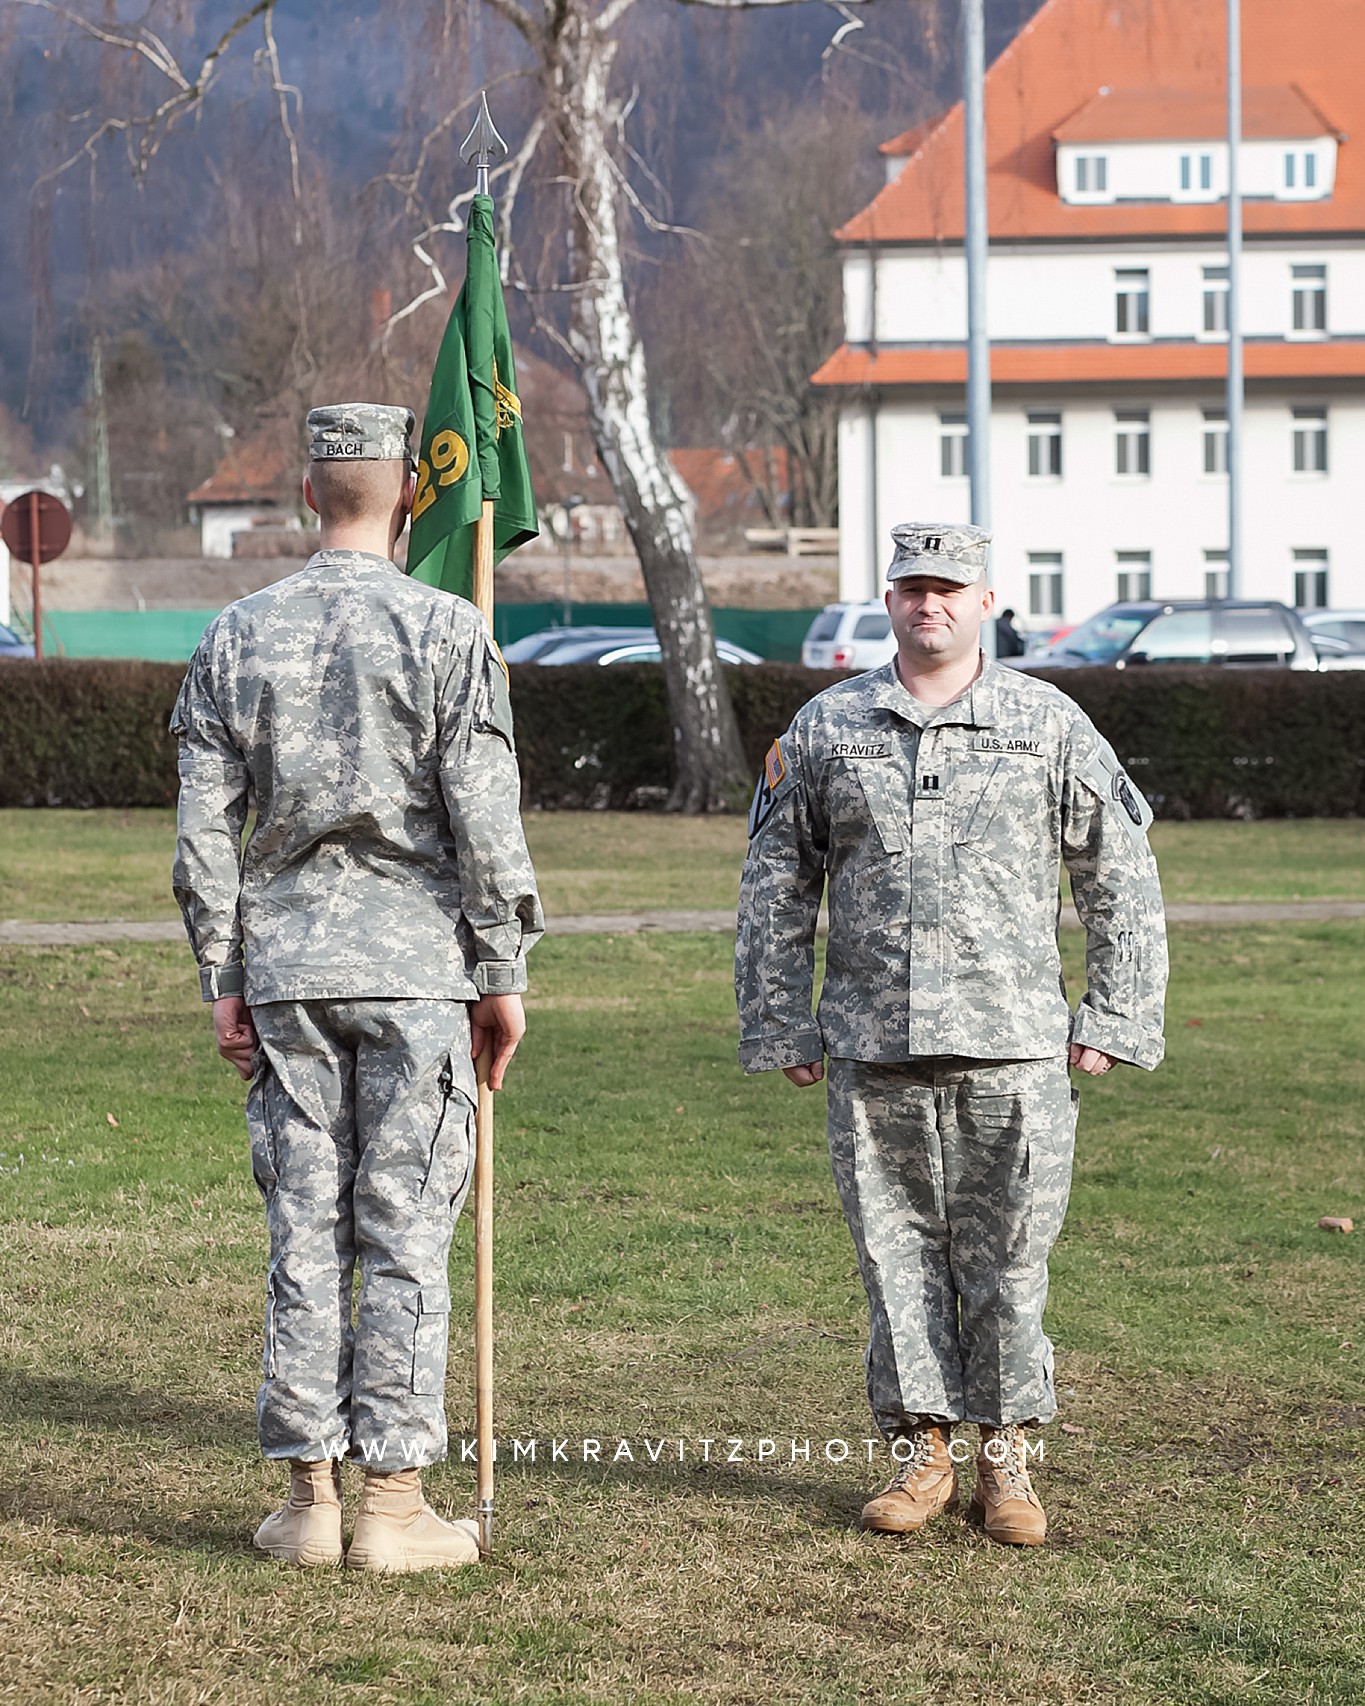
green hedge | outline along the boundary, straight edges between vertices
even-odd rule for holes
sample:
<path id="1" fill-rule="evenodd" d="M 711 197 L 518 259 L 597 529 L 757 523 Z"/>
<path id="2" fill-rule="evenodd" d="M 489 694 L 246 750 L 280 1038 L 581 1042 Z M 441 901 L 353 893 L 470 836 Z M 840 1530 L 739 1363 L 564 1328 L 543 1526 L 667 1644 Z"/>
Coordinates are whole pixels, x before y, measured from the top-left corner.
<path id="1" fill-rule="evenodd" d="M 1307 672 L 1265 669 L 1163 668 L 1117 670 L 1100 668 L 1052 672 L 1048 678 L 1077 701 L 1112 744 L 1160 817 L 1177 819 L 1245 817 L 1356 816 L 1365 812 L 1365 671 Z"/>
<path id="2" fill-rule="evenodd" d="M 1080 703 L 1114 745 L 1161 817 L 1353 816 L 1365 813 L 1365 672 L 1146 669 L 1061 671 L 1052 679 Z M 139 806 L 172 804 L 176 789 L 175 749 L 165 729 L 183 672 L 179 665 L 97 660 L 0 662 L 0 806 Z M 662 802 L 672 782 L 671 738 L 661 671 L 644 666 L 518 667 L 511 674 L 526 806 L 554 809 L 648 806 Z M 728 672 L 750 768 L 757 773 L 765 749 L 806 699 L 836 677 L 781 663 Z"/>
<path id="3" fill-rule="evenodd" d="M 0 660 L 0 806 L 126 807 L 174 804 L 177 790 L 176 748 L 166 728 L 185 671 L 184 665 L 130 660 Z"/>

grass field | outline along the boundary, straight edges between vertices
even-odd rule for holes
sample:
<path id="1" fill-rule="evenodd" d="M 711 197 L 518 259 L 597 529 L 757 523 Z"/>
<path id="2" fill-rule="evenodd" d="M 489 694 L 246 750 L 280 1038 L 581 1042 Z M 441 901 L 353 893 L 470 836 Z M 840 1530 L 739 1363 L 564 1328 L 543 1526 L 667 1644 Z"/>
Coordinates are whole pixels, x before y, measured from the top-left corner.
<path id="1" fill-rule="evenodd" d="M 681 908 L 717 909 L 735 904 L 746 829 L 742 818 L 663 819 L 651 814 L 536 813 L 525 821 L 548 915 Z M 0 810 L 0 919 L 153 919 L 176 916 L 168 882 L 174 847 L 174 814 L 168 811 L 53 812 Z M 1365 820 L 1304 820 L 1252 824 L 1216 822 L 1154 825 L 1152 836 L 1170 901 L 1275 901 L 1331 898 L 1365 901 Z"/>
<path id="2" fill-rule="evenodd" d="M 1358 1537 L 1365 1484 L 1365 1244 L 1316 1230 L 1322 1213 L 1365 1214 L 1365 924 L 1175 931 L 1168 1063 L 1154 1076 L 1125 1071 L 1086 1087 L 1071 1213 L 1054 1261 L 1051 1310 L 1061 1408 L 1040 1479 L 1053 1530 L 1041 1553 L 1008 1553 L 951 1518 L 917 1541 L 884 1543 L 856 1532 L 859 1505 L 885 1469 L 862 1461 L 864 1303 L 823 1155 L 823 1096 L 736 1070 L 728 941 L 707 937 L 547 939 L 534 953 L 530 1035 L 499 1105 L 499 1435 L 572 1440 L 574 1461 L 503 1467 L 497 1561 L 453 1577 L 375 1580 L 285 1572 L 252 1556 L 249 1535 L 281 1485 L 255 1452 L 254 1419 L 265 1233 L 246 1162 L 241 1083 L 215 1058 L 186 952 L 170 946 L 0 951 L 0 1644 L 0 1698 L 22 1701 L 327 1702 L 929 1703 L 1354 1706 L 1365 1697 L 1365 1565 Z M 529 828 L 582 910 L 603 910 L 632 882 L 642 905 L 732 856 L 734 825 L 544 817 Z M 1228 884 L 1269 882 L 1288 847 L 1301 893 L 1348 893 L 1351 825 L 1193 826 L 1166 862 Z M 164 870 L 165 819 L 33 816 L 0 822 L 12 882 L 16 820 L 29 838 L 13 914 L 34 916 L 59 859 L 111 869 L 127 836 Z M 471 1358 L 456 1334 L 448 1397 L 453 1434 L 472 1431 Z M 452 1461 L 427 1477 L 438 1506 L 469 1510 L 473 1469 Z M 469 1310 L 470 1226 L 456 1234 L 456 1319 Z M 630 1442 L 635 1461 L 582 1463 L 582 1438 Z M 701 1462 L 700 1439 L 743 1440 L 739 1462 Z M 824 1442 L 851 1441 L 853 1461 L 827 1462 Z M 670 1442 L 652 1465 L 642 1442 Z"/>

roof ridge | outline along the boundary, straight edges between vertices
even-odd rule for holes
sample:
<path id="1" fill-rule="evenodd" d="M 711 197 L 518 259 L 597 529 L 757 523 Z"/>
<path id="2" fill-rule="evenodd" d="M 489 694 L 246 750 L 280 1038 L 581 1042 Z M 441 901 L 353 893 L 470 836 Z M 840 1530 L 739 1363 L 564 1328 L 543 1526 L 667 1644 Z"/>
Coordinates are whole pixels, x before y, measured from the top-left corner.
<path id="1" fill-rule="evenodd" d="M 1297 79 L 1291 79 L 1287 86 L 1292 89 L 1320 121 L 1328 132 L 1341 144 L 1347 141 L 1348 135 L 1330 116 L 1325 113 L 1320 105 L 1303 87 Z"/>

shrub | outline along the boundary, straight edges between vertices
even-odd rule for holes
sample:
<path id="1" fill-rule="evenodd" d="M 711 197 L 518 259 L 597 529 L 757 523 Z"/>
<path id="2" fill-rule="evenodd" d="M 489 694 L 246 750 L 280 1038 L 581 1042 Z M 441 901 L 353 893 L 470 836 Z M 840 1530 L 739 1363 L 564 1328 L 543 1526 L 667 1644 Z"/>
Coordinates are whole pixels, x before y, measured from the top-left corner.
<path id="1" fill-rule="evenodd" d="M 183 665 L 123 660 L 6 660 L 0 663 L 0 806 L 128 807 L 174 804 L 177 790 L 176 745 L 166 728 L 185 671 Z"/>
<path id="2" fill-rule="evenodd" d="M 1162 817 L 1354 816 L 1365 812 L 1365 673 L 1163 668 L 1058 671 L 1051 679 L 1089 713 Z M 166 727 L 183 673 L 181 665 L 109 660 L 9 660 L 0 665 L 0 806 L 140 806 L 172 804 L 176 793 L 176 753 Z M 577 809 L 659 805 L 673 783 L 672 743 L 662 673 L 656 666 L 519 667 L 510 672 L 526 807 Z M 788 664 L 765 664 L 727 672 L 748 763 L 756 776 L 766 749 L 808 697 L 838 677 Z"/>

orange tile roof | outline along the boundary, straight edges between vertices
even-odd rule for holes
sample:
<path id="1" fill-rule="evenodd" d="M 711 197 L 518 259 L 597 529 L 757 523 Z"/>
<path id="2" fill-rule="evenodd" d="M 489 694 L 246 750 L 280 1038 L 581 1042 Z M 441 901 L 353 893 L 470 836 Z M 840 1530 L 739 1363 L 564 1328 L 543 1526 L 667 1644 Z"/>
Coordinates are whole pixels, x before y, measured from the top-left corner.
<path id="1" fill-rule="evenodd" d="M 1127 381 L 1157 383 L 1196 380 L 1222 381 L 1226 372 L 1226 346 L 1221 343 L 1056 344 L 994 345 L 991 353 L 993 384 L 1049 384 Z M 845 344 L 813 376 L 814 383 L 827 386 L 965 385 L 968 368 L 964 345 L 870 349 Z M 1365 339 L 1247 343 L 1244 352 L 1247 379 L 1309 380 L 1365 377 Z"/>
<path id="2" fill-rule="evenodd" d="M 1215 141 L 1225 137 L 1227 124 L 1225 98 L 1221 92 L 1158 86 L 1102 89 L 1094 98 L 1051 132 L 1055 140 L 1066 143 L 1157 140 Z M 1252 139 L 1303 140 L 1338 134 L 1337 129 L 1297 87 L 1287 84 L 1276 87 L 1243 89 L 1243 136 Z"/>
<path id="3" fill-rule="evenodd" d="M 1122 90 L 1163 86 L 1208 103 L 1221 103 L 1225 82 L 1225 5 L 1221 0 L 1047 0 L 988 71 L 986 85 L 989 220 L 992 239 L 1073 239 L 1222 234 L 1227 210 L 1219 203 L 1124 203 L 1068 206 L 1057 195 L 1053 135 L 1106 87 Z M 1318 202 L 1247 201 L 1243 217 L 1248 234 L 1365 232 L 1365 7 L 1360 0 L 1242 0 L 1243 77 L 1248 90 L 1294 84 L 1306 103 L 1357 138 L 1340 148 L 1333 196 Z M 964 223 L 962 108 L 960 102 L 941 118 L 895 178 L 837 234 L 849 243 L 961 241 Z"/>
<path id="4" fill-rule="evenodd" d="M 265 433 L 234 443 L 213 473 L 189 494 L 186 501 L 190 504 L 283 502 L 292 497 L 295 481 L 301 477 L 304 465 L 304 449 L 301 441 L 293 458 L 280 442 L 280 432 L 268 428 Z"/>
<path id="5" fill-rule="evenodd" d="M 761 505 L 735 453 L 721 448 L 700 447 L 674 449 L 669 453 L 672 464 L 697 501 L 697 513 L 701 522 L 714 523 L 728 518 L 743 519 L 750 512 L 761 513 Z M 790 485 L 785 448 L 775 446 L 770 453 L 779 490 L 785 493 Z M 744 454 L 755 474 L 762 477 L 765 452 L 761 449 L 746 449 Z"/>
<path id="6" fill-rule="evenodd" d="M 885 156 L 906 156 L 913 155 L 922 143 L 941 121 L 941 117 L 922 123 L 879 145 L 879 152 Z"/>

